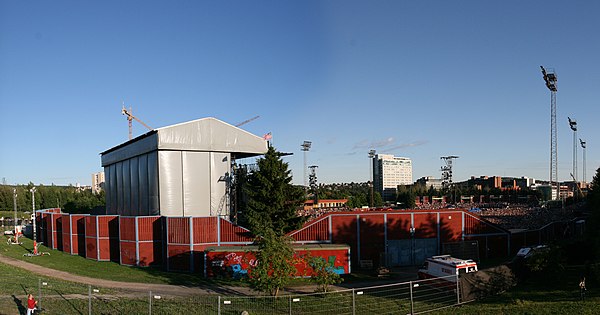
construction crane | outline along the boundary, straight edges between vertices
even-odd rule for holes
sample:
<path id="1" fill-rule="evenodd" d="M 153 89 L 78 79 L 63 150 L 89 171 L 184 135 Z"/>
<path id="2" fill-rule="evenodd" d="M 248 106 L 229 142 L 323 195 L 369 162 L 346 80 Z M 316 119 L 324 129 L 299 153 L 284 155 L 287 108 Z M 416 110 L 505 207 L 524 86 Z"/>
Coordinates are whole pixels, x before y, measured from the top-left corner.
<path id="1" fill-rule="evenodd" d="M 153 130 L 153 128 L 152 128 L 136 117 L 131 114 L 132 110 L 130 106 L 129 111 L 126 109 L 124 105 L 123 105 L 121 113 L 127 116 L 128 123 L 129 127 L 129 140 L 133 139 L 132 138 L 132 120 L 134 119 L 141 124 L 150 130 Z"/>
<path id="2" fill-rule="evenodd" d="M 256 116 L 254 117 L 249 119 L 235 125 L 235 127 L 239 127 L 248 123 L 259 118 L 261 116 Z"/>

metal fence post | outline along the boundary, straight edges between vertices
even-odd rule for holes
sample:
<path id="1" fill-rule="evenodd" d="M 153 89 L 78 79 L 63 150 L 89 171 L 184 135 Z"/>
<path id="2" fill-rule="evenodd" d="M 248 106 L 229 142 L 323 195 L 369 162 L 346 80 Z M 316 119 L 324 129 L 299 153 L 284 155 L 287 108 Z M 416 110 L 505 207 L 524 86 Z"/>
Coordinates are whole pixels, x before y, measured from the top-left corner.
<path id="1" fill-rule="evenodd" d="M 88 285 L 88 314 L 91 315 L 92 313 L 92 308 L 91 291 L 91 285 Z"/>
<path id="2" fill-rule="evenodd" d="M 149 291 L 149 315 L 153 314 L 152 313 L 152 291 Z"/>
<path id="3" fill-rule="evenodd" d="M 218 296 L 218 306 L 217 311 L 218 309 L 218 315 L 222 314 L 221 313 L 221 298 L 222 297 Z"/>
<path id="4" fill-rule="evenodd" d="M 356 289 L 352 288 L 352 314 L 355 315 L 356 313 L 356 309 L 355 294 L 355 290 Z"/>
<path id="5" fill-rule="evenodd" d="M 292 297 L 290 294 L 289 299 L 289 315 L 292 315 Z"/>
<path id="6" fill-rule="evenodd" d="M 457 282 L 456 288 L 457 300 L 457 304 L 460 304 L 460 279 L 457 273 L 456 278 L 456 284 Z"/>
<path id="7" fill-rule="evenodd" d="M 410 300 L 410 314 L 414 314 L 414 309 L 413 292 L 413 282 L 411 281 L 409 281 Z"/>

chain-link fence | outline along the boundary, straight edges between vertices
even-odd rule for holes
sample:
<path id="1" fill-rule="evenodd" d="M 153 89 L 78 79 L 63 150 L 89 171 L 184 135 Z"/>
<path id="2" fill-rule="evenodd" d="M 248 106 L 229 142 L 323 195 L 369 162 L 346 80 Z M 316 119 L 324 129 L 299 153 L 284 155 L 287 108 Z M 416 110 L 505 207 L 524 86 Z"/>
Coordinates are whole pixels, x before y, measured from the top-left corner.
<path id="1" fill-rule="evenodd" d="M 340 290 L 324 293 L 297 294 L 276 297 L 268 296 L 240 296 L 208 295 L 185 297 L 161 296 L 160 292 L 135 293 L 118 290 L 98 288 L 88 285 L 76 284 L 47 279 L 29 280 L 29 283 L 12 283 L 5 281 L 5 285 L 14 287 L 14 294 L 0 294 L 0 309 L 15 313 L 25 314 L 28 292 L 34 295 L 43 314 L 116 314 L 120 313 L 143 314 L 283 314 L 418 314 L 463 303 L 456 276 L 444 277 L 399 283 Z M 3 291 L 7 293 L 6 286 Z"/>

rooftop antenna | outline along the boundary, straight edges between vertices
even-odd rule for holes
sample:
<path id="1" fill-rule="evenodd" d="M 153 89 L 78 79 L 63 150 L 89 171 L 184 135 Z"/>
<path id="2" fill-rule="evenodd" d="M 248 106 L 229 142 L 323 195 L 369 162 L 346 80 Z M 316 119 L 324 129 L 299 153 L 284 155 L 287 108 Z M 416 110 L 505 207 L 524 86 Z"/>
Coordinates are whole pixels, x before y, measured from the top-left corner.
<path id="1" fill-rule="evenodd" d="M 556 113 L 556 108 L 557 76 L 553 69 L 546 70 L 543 66 L 540 66 L 546 86 L 551 92 L 551 130 L 550 153 L 550 177 L 549 179 L 552 190 L 556 189 L 556 195 L 554 195 L 554 191 L 551 195 L 551 200 L 556 200 L 560 195 L 560 187 L 558 182 L 557 151 L 557 136 Z"/>

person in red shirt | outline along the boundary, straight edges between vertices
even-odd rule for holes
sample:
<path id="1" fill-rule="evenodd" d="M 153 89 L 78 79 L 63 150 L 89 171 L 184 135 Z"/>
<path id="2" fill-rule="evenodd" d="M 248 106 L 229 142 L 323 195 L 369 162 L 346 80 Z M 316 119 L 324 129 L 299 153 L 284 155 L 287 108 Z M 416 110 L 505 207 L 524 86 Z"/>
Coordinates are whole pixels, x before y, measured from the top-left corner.
<path id="1" fill-rule="evenodd" d="M 27 315 L 33 315 L 34 312 L 36 308 L 37 303 L 38 302 L 34 299 L 32 294 L 28 294 L 27 305 Z"/>

